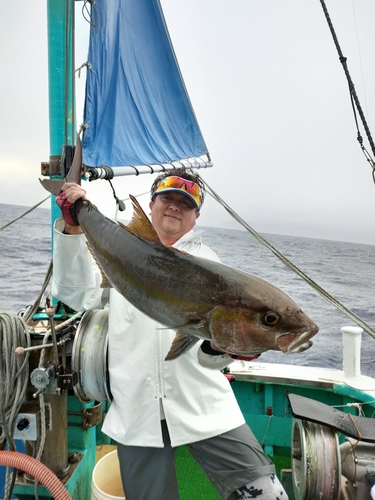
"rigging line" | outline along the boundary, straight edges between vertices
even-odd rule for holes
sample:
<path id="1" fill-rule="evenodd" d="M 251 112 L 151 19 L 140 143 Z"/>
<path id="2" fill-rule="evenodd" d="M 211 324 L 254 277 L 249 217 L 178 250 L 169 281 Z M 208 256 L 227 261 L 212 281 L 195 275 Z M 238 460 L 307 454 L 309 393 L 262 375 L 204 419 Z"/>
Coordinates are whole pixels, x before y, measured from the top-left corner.
<path id="1" fill-rule="evenodd" d="M 205 184 L 209 191 L 209 194 L 224 207 L 231 216 L 235 219 L 262 244 L 267 248 L 288 267 L 305 281 L 317 292 L 324 298 L 347 316 L 371 336 L 375 339 L 375 329 L 352 311 L 342 304 L 321 287 L 301 270 L 264 238 L 252 228 L 233 210 L 225 202 L 205 181 Z"/>
<path id="2" fill-rule="evenodd" d="M 319 0 L 323 9 L 331 34 L 339 56 L 339 59 L 343 67 L 347 80 L 349 87 L 349 91 L 351 96 L 354 100 L 355 104 L 360 116 L 373 154 L 375 157 L 375 145 L 373 140 L 365 117 L 356 92 L 355 87 L 350 75 L 347 63 L 347 58 L 343 54 L 340 46 L 327 8 L 324 0 Z M 372 159 L 372 168 L 375 168 L 374 162 Z M 360 137 L 360 133 L 357 138 L 361 144 Z"/>
<path id="3" fill-rule="evenodd" d="M 23 318 L 27 324 L 28 323 L 32 320 L 32 319 L 34 315 L 38 310 L 39 309 L 41 300 L 46 289 L 50 281 L 52 276 L 53 266 L 53 260 L 51 259 L 40 293 L 34 303 L 34 305 L 28 307 L 25 312 Z"/>
<path id="4" fill-rule="evenodd" d="M 365 103 L 365 107 L 367 112 L 368 112 L 368 106 L 366 93 L 366 89 L 364 81 L 364 76 L 362 60 L 361 50 L 361 45 L 360 40 L 358 34 L 358 28 L 356 12 L 354 1 L 355 0 L 352 0 L 352 5 L 354 21 L 356 30 L 356 34 L 358 50 L 358 55 L 360 64 L 362 79 L 362 85 Z"/>
<path id="5" fill-rule="evenodd" d="M 93 0 L 84 0 L 83 6 L 82 9 L 82 16 L 85 20 L 87 22 L 92 26 L 95 27 L 95 24 L 92 22 L 90 9 L 88 9 L 87 5 L 88 3 L 92 4 L 93 2 Z"/>
<path id="6" fill-rule="evenodd" d="M 24 217 L 39 206 L 40 205 L 44 203 L 45 201 L 49 199 L 51 195 L 48 195 L 47 197 L 29 209 L 18 217 L 8 223 L 3 226 L 0 227 L 0 231 L 4 230 L 5 229 L 20 219 Z"/>
<path id="7" fill-rule="evenodd" d="M 119 213 L 119 207 L 117 203 L 116 204 L 116 210 L 114 219 L 117 223 L 118 219 L 118 215 L 119 217 L 118 211 Z M 141 193 L 137 195 L 135 195 L 135 198 L 139 199 L 138 198 L 147 194 L 148 195 L 150 195 L 150 191 L 148 189 L 148 191 Z M 122 202 L 130 201 L 130 197 L 125 198 L 121 199 Z"/>

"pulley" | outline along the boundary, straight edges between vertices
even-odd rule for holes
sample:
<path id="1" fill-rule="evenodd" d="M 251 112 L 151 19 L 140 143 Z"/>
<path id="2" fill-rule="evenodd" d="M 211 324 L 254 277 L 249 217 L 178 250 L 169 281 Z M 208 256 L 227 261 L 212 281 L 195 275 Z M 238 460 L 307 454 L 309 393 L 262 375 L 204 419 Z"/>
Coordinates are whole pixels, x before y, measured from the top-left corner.
<path id="1" fill-rule="evenodd" d="M 100 402 L 106 400 L 111 401 L 112 397 L 110 392 L 108 370 L 107 354 L 108 342 L 108 309 L 88 311 L 84 314 L 77 330 L 74 340 L 72 352 L 72 371 L 79 373 L 78 382 L 74 387 L 74 392 L 77 398 L 82 402 L 87 402 L 93 400 Z"/>
<path id="2" fill-rule="evenodd" d="M 335 431 L 323 425 L 299 419 L 293 419 L 292 426 L 292 469 L 293 485 L 295 500 L 337 500 L 340 496 L 341 464 L 339 448 L 337 435 Z"/>

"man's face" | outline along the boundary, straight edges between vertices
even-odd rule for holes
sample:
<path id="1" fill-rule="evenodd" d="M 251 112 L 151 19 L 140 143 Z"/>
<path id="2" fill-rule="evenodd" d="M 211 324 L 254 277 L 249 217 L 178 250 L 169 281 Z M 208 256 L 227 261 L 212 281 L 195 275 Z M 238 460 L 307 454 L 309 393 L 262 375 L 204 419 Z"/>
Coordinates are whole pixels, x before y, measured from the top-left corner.
<path id="1" fill-rule="evenodd" d="M 166 244 L 173 244 L 180 238 L 193 228 L 200 213 L 196 209 L 192 201 L 187 196 L 182 193 L 176 192 L 161 192 L 150 202 L 151 216 L 152 223 L 160 238 Z"/>

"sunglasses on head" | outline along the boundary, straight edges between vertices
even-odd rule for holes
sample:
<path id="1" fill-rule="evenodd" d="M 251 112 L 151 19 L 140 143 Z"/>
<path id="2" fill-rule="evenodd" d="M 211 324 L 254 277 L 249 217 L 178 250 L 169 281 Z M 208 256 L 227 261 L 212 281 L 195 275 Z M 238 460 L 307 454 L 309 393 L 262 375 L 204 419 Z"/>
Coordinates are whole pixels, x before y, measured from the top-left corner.
<path id="1" fill-rule="evenodd" d="M 201 189 L 198 184 L 183 178 L 176 176 L 170 176 L 161 180 L 156 189 L 152 195 L 152 200 L 158 194 L 162 192 L 173 191 L 181 191 L 191 199 L 194 203 L 197 209 L 199 210 L 201 205 Z"/>

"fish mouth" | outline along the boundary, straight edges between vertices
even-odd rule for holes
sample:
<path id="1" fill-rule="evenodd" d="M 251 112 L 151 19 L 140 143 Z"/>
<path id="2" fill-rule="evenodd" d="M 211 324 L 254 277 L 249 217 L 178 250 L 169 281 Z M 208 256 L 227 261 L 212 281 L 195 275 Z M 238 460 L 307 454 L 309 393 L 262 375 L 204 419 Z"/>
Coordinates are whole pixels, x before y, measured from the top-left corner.
<path id="1" fill-rule="evenodd" d="M 280 350 L 286 354 L 297 353 L 302 352 L 310 348 L 314 343 L 310 340 L 318 331 L 318 326 L 314 325 L 301 334 L 291 333 L 287 333 L 280 336 L 277 341 L 278 346 Z"/>

